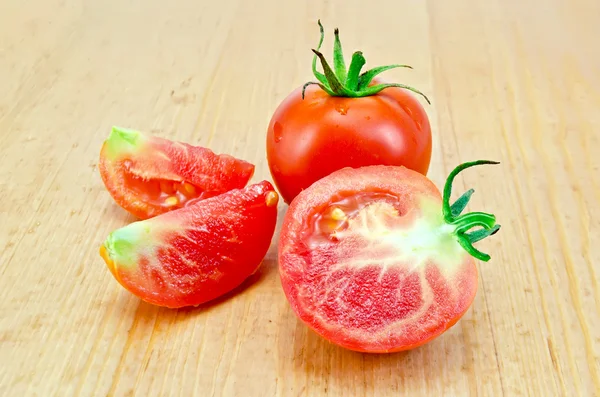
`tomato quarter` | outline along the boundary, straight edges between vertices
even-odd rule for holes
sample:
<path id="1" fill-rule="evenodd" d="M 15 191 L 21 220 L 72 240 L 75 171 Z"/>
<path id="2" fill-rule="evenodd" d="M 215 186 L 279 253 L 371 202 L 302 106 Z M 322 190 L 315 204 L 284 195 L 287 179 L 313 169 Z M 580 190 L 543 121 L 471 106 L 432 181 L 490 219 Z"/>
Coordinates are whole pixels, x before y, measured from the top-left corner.
<path id="1" fill-rule="evenodd" d="M 477 291 L 477 270 L 474 259 L 488 261 L 490 256 L 475 249 L 472 244 L 500 230 L 493 215 L 480 212 L 461 214 L 474 191 L 465 192 L 453 205 L 448 204 L 453 179 L 463 169 L 480 164 L 494 164 L 488 161 L 477 161 L 459 166 L 450 174 L 442 195 L 432 182 L 420 173 L 404 167 L 388 166 L 369 166 L 355 169 L 347 168 L 336 171 L 311 185 L 293 200 L 284 219 L 279 242 L 279 265 L 281 281 L 286 296 L 298 317 L 317 333 L 334 343 L 352 350 L 384 353 L 414 348 L 434 339 L 458 321 L 471 305 Z"/>
<path id="2" fill-rule="evenodd" d="M 269 248 L 276 225 L 278 196 L 269 182 L 264 181 L 241 189 L 235 189 L 216 197 L 209 198 L 192 205 L 145 220 L 132 223 L 111 233 L 100 248 L 100 253 L 116 280 L 131 293 L 152 304 L 174 308 L 202 304 L 231 291 L 257 270 Z"/>
<path id="3" fill-rule="evenodd" d="M 316 49 L 313 64 L 313 72 L 318 81 L 308 83 L 296 89 L 278 106 L 269 123 L 266 142 L 268 164 L 275 184 L 286 203 L 290 203 L 299 192 L 330 173 L 345 167 L 358 167 L 370 165 L 401 165 L 426 175 L 429 167 L 432 145 L 430 124 L 425 109 L 409 91 L 420 92 L 401 84 L 387 84 L 375 79 L 381 72 L 406 65 L 392 65 L 374 68 L 361 74 L 360 70 L 366 62 L 361 52 L 354 52 L 350 66 L 346 69 L 338 33 L 336 28 L 334 48 L 334 70 L 330 67 L 321 53 Z M 321 61 L 324 73 L 316 71 L 316 59 Z M 319 22 L 321 29 L 321 46 L 323 39 L 323 29 Z"/>
<path id="4" fill-rule="evenodd" d="M 216 154 L 207 148 L 187 144 L 153 136 L 137 131 L 114 127 L 102 147 L 99 164 L 100 175 L 108 191 L 117 204 L 138 218 L 145 219 L 189 205 L 200 200 L 215 196 L 233 189 L 244 187 L 253 175 L 255 167 L 250 163 L 233 157 L 227 154 Z"/>

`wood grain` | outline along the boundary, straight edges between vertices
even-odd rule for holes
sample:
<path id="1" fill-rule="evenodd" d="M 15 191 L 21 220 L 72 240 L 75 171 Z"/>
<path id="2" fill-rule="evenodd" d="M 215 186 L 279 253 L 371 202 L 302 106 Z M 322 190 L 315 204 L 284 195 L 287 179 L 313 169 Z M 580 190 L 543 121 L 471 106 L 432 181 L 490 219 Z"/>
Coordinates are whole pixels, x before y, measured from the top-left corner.
<path id="1" fill-rule="evenodd" d="M 222 0 L 217 2 L 177 1 L 4 0 L 0 8 L 0 396 L 319 396 L 464 396 L 600 396 L 600 224 L 600 159 L 598 155 L 600 120 L 600 2 L 595 0 L 457 1 L 335 1 Z M 477 188 L 470 208 L 495 212 L 504 229 L 483 244 L 493 261 L 480 264 L 480 288 L 472 308 L 454 328 L 421 349 L 393 355 L 365 355 L 342 350 L 319 338 L 296 319 L 283 296 L 277 272 L 277 234 L 260 272 L 231 294 L 195 310 L 167 310 L 140 302 L 116 284 L 98 254 L 98 247 L 109 232 L 134 220 L 112 202 L 95 169 L 100 147 L 112 124 L 135 128 L 234 154 L 257 164 L 256 180 L 269 178 L 264 145 L 266 125 L 277 104 L 293 89 L 310 78 L 311 51 L 318 41 L 318 17 L 328 30 L 325 46 L 330 49 L 332 27 L 339 27 L 346 52 L 362 48 L 370 64 L 410 63 L 415 70 L 388 71 L 387 78 L 421 88 L 434 102 L 427 108 L 434 131 L 434 152 L 429 177 L 440 187 L 449 170 L 462 161 L 483 158 L 500 160 L 503 166 L 470 171 L 457 179 L 457 188 Z"/>

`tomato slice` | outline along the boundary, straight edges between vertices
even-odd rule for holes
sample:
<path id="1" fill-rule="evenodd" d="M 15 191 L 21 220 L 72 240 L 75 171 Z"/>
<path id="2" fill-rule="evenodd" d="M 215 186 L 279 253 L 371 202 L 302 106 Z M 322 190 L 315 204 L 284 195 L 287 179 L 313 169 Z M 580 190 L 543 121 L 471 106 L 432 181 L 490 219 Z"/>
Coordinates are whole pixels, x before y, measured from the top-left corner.
<path id="1" fill-rule="evenodd" d="M 339 170 L 316 182 L 297 196 L 292 202 L 284 219 L 279 241 L 279 266 L 282 285 L 286 296 L 298 317 L 320 335 L 332 342 L 348 349 L 365 352 L 393 352 L 417 347 L 438 336 L 454 324 L 466 311 L 476 295 L 478 274 L 474 259 L 465 247 L 471 243 L 463 243 L 471 236 L 474 242 L 500 229 L 490 214 L 472 213 L 458 217 L 470 195 L 471 191 L 449 210 L 447 220 L 441 194 L 432 182 L 421 174 L 408 168 L 379 165 Z M 477 236 L 464 234 L 471 226 L 486 226 Z M 489 256 L 477 251 L 480 258 L 487 260 Z M 478 219 L 485 216 L 485 225 Z"/>
<path id="2" fill-rule="evenodd" d="M 122 286 L 143 300 L 156 305 L 174 308 L 201 304 L 220 296 L 236 287 L 257 270 L 269 248 L 276 225 L 278 196 L 270 182 L 264 181 L 244 188 L 232 190 L 217 197 L 208 198 L 195 204 L 148 219 L 132 223 L 111 233 L 101 247 L 100 252 L 112 274 Z"/>
<path id="3" fill-rule="evenodd" d="M 187 206 L 201 200 L 235 189 L 244 188 L 254 173 L 254 165 L 226 154 L 216 154 L 209 149 L 153 136 L 137 131 L 114 127 L 102 147 L 99 164 L 100 175 L 107 189 L 117 204 L 140 219 L 147 219 L 169 211 Z"/>

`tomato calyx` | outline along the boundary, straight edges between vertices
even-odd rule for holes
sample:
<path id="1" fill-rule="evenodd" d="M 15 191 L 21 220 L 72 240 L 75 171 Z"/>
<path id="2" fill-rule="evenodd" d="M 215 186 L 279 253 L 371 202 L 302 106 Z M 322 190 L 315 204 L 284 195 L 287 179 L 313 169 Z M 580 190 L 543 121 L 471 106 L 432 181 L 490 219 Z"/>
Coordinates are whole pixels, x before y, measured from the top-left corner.
<path id="1" fill-rule="evenodd" d="M 445 183 L 443 194 L 443 201 L 442 206 L 444 219 L 446 223 L 454 227 L 454 233 L 460 244 L 469 254 L 478 259 L 486 262 L 491 259 L 490 255 L 477 250 L 473 244 L 498 232 L 501 226 L 496 223 L 496 217 L 492 214 L 481 212 L 472 212 L 460 215 L 468 203 L 475 189 L 470 189 L 464 193 L 451 205 L 449 201 L 452 189 L 452 184 L 457 174 L 466 169 L 474 166 L 486 164 L 499 164 L 499 162 L 486 160 L 478 160 L 476 161 L 463 163 L 456 167 L 449 175 Z M 470 232 L 473 227 L 480 227 L 480 229 Z"/>
<path id="2" fill-rule="evenodd" d="M 311 81 L 304 84 L 302 90 L 303 100 L 306 88 L 311 85 L 317 85 L 324 91 L 331 96 L 358 98 L 374 95 L 387 88 L 394 87 L 406 89 L 420 95 L 430 104 L 431 103 L 427 96 L 420 91 L 414 88 L 403 84 L 395 83 L 384 83 L 372 85 L 371 83 L 376 76 L 385 71 L 396 68 L 406 68 L 413 69 L 408 65 L 404 65 L 396 64 L 376 67 L 366 71 L 361 74 L 361 69 L 365 65 L 366 61 L 361 51 L 357 51 L 353 53 L 350 65 L 347 69 L 346 67 L 338 29 L 334 29 L 333 64 L 333 70 L 322 53 L 319 51 L 324 39 L 324 29 L 319 19 L 318 23 L 320 30 L 320 40 L 317 49 L 313 49 L 314 54 L 312 65 L 312 70 L 314 75 L 318 81 Z M 316 67 L 318 57 L 324 73 L 319 72 Z"/>

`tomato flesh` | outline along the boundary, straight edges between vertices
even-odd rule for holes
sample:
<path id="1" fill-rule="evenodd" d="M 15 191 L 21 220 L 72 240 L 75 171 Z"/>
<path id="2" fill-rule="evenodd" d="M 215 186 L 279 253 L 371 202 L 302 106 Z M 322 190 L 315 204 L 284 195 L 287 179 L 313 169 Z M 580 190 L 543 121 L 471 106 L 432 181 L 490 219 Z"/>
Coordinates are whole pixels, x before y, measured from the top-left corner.
<path id="1" fill-rule="evenodd" d="M 348 227 L 348 220 L 356 218 L 357 214 L 365 207 L 375 201 L 386 202 L 393 205 L 397 202 L 397 198 L 393 195 L 379 192 L 362 192 L 348 196 L 340 195 L 334 196 L 328 205 L 308 219 L 307 228 L 310 232 L 309 240 L 318 239 L 324 237 L 332 240 L 336 240 L 335 233 L 343 230 Z"/>
<path id="2" fill-rule="evenodd" d="M 394 165 L 407 167 L 425 175 L 428 171 L 431 155 L 431 133 L 429 121 L 424 109 L 413 95 L 400 88 L 388 88 L 373 96 L 357 98 L 332 97 L 316 86 L 308 86 L 303 100 L 300 87 L 290 94 L 275 111 L 268 127 L 266 140 L 268 164 L 275 184 L 285 202 L 289 204 L 299 192 L 318 180 L 341 168 L 350 167 L 356 168 L 371 165 Z"/>
<path id="3" fill-rule="evenodd" d="M 270 182 L 265 181 L 240 189 L 235 189 L 216 197 L 209 198 L 175 211 L 171 211 L 146 220 L 135 222 L 113 232 L 101 246 L 100 253 L 116 280 L 131 293 L 152 304 L 173 308 L 202 304 L 231 291 L 257 270 L 269 248 L 276 225 L 278 196 Z"/>
<path id="4" fill-rule="evenodd" d="M 99 168 L 102 179 L 107 189 L 117 204 L 140 219 L 147 219 L 163 213 L 187 206 L 201 200 L 221 194 L 230 190 L 244 187 L 253 175 L 254 165 L 226 154 L 215 154 L 209 149 L 156 137 L 137 131 L 113 128 L 108 139 L 104 142 L 100 156 Z"/>
<path id="5" fill-rule="evenodd" d="M 124 183 L 131 192 L 137 197 L 150 206 L 172 210 L 190 205 L 200 200 L 215 196 L 221 193 L 217 191 L 203 191 L 202 188 L 186 181 L 177 181 L 158 178 L 145 180 L 127 171 L 131 167 L 125 161 L 123 175 Z"/>
<path id="6" fill-rule="evenodd" d="M 453 234 L 453 229 L 443 222 L 440 193 L 430 181 L 421 174 L 403 167 L 371 166 L 357 169 L 342 169 L 318 181 L 298 195 L 291 204 L 284 220 L 279 242 L 279 266 L 283 288 L 292 308 L 299 318 L 319 334 L 332 342 L 349 349 L 367 352 L 390 352 L 414 348 L 438 336 L 455 323 L 470 306 L 477 288 L 477 272 L 473 258 L 464 251 Z"/>

